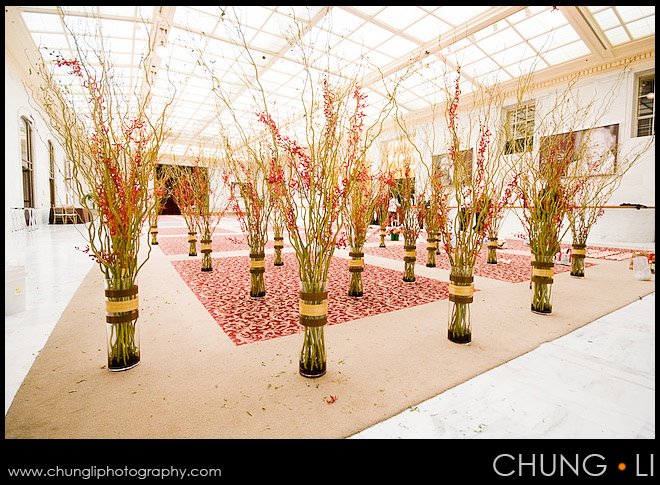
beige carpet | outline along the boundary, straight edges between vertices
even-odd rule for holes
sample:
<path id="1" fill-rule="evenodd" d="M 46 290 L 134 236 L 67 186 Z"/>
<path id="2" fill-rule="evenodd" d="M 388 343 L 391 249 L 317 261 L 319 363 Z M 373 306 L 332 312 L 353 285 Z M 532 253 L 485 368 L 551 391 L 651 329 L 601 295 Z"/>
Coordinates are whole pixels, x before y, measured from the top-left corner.
<path id="1" fill-rule="evenodd" d="M 106 371 L 102 276 L 96 267 L 87 275 L 17 393 L 5 421 L 5 437 L 48 438 L 288 438 L 311 437 L 336 438 L 348 436 L 579 327 L 654 291 L 654 281 L 635 281 L 626 261 L 598 261 L 581 281 L 566 273 L 555 276 L 552 316 L 531 314 L 528 282 L 513 284 L 477 278 L 475 300 L 472 306 L 473 342 L 468 347 L 450 343 L 446 337 L 448 304 L 445 300 L 326 328 L 329 373 L 317 380 L 307 380 L 298 375 L 297 359 L 302 337 L 297 335 L 235 347 L 200 304 L 159 249 L 155 249 L 139 278 L 141 311 L 142 363 L 131 371 L 116 374 Z M 332 405 L 325 401 L 330 395 L 338 397 Z"/>

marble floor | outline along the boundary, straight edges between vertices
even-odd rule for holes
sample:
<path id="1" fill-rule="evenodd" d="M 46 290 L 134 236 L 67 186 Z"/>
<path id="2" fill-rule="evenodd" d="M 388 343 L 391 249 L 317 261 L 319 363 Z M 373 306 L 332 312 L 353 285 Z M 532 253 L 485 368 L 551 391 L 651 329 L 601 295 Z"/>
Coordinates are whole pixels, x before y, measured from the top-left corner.
<path id="1" fill-rule="evenodd" d="M 554 341 L 542 345 L 531 352 L 508 362 L 357 434 L 353 438 L 655 438 L 655 335 L 654 320 L 655 294 L 646 297 Z M 17 391 L 70 299 L 92 266 L 90 258 L 76 249 L 85 245 L 82 225 L 45 225 L 32 232 L 21 231 L 10 234 L 5 243 L 5 264 L 26 266 L 26 311 L 5 316 L 5 414 Z M 158 226 L 178 225 L 176 221 L 164 218 Z M 226 229 L 236 229 L 235 221 L 229 221 Z"/>
<path id="2" fill-rule="evenodd" d="M 351 438 L 655 438 L 655 332 L 654 319 L 655 293 L 644 298 L 517 358 L 491 370 L 357 434 Z"/>
<path id="3" fill-rule="evenodd" d="M 23 266 L 25 270 L 25 311 L 5 316 L 5 415 L 16 393 L 38 354 L 45 344 L 62 313 L 84 277 L 93 266 L 92 260 L 75 247 L 84 249 L 86 230 L 84 225 L 40 225 L 37 230 L 11 232 L 5 241 L 5 263 L 14 266 Z"/>

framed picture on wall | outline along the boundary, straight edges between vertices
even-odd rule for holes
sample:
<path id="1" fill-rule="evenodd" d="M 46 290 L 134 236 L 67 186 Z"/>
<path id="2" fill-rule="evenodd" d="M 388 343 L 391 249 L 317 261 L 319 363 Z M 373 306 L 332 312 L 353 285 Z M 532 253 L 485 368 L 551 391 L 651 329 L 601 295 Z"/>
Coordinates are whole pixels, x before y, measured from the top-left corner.
<path id="1" fill-rule="evenodd" d="M 440 169 L 441 173 L 442 183 L 443 187 L 451 186 L 454 182 L 454 178 L 458 169 L 461 185 L 471 183 L 473 159 L 473 148 L 457 152 L 455 159 L 456 165 L 455 168 L 448 153 L 446 153 L 432 156 L 432 163 L 434 172 Z"/>
<path id="2" fill-rule="evenodd" d="M 599 127 L 588 130 L 582 130 L 575 133 L 575 148 L 581 153 L 583 161 L 594 167 L 593 171 L 594 175 L 610 175 L 615 173 L 616 169 L 619 125 L 614 124 Z"/>
<path id="3" fill-rule="evenodd" d="M 540 147 L 540 164 L 551 158 L 560 161 L 568 157 L 572 163 L 579 162 L 589 164 L 591 173 L 595 176 L 614 174 L 616 170 L 619 124 L 613 124 L 590 129 L 552 135 L 541 138 Z"/>

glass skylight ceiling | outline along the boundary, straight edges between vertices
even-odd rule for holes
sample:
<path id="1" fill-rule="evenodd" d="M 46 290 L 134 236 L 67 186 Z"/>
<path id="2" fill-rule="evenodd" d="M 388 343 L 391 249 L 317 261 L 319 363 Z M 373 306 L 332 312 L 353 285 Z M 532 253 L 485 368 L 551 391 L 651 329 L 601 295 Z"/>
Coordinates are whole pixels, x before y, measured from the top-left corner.
<path id="1" fill-rule="evenodd" d="M 421 53 L 422 58 L 399 88 L 397 99 L 404 112 L 422 110 L 445 99 L 446 86 L 460 65 L 462 92 L 470 92 L 481 84 L 514 79 L 530 70 L 543 70 L 593 53 L 560 9 L 547 6 L 333 6 L 257 6 L 237 7 L 187 6 L 145 7 L 140 6 L 62 7 L 61 16 L 56 7 L 27 7 L 18 7 L 35 44 L 48 62 L 51 52 L 61 52 L 64 57 L 75 57 L 75 45 L 66 28 L 78 34 L 87 34 L 81 48 L 85 52 L 99 49 L 98 32 L 103 36 L 105 53 L 114 65 L 126 89 L 139 89 L 142 78 L 139 64 L 146 52 L 149 35 L 157 34 L 161 15 L 169 21 L 162 51 L 157 52 L 159 61 L 152 104 L 157 108 L 165 102 L 173 84 L 176 88 L 172 114 L 173 135 L 163 149 L 176 156 L 183 156 L 216 139 L 221 125 L 232 120 L 211 90 L 212 80 L 197 62 L 199 52 L 245 119 L 255 119 L 256 106 L 242 80 L 254 80 L 254 71 L 237 39 L 237 18 L 240 23 L 251 54 L 259 69 L 259 78 L 278 118 L 295 120 L 300 118 L 300 97 L 303 87 L 304 71 L 288 40 L 294 32 L 294 18 L 303 21 L 301 36 L 310 44 L 309 57 L 319 70 L 312 73 L 317 78 L 327 69 L 333 79 L 343 79 L 358 74 L 364 77 L 369 102 L 376 106 L 385 102 L 386 91 L 376 68 L 385 73 L 386 81 L 399 77 Z M 612 47 L 655 35 L 655 7 L 649 6 L 564 7 L 579 10 L 591 29 Z M 66 85 L 76 85 L 71 76 L 63 75 L 59 79 Z M 82 90 L 74 89 L 79 102 L 84 102 Z M 90 66 L 98 65 L 98 61 L 89 58 Z"/>
<path id="2" fill-rule="evenodd" d="M 655 34 L 655 6 L 588 6 L 589 9 L 598 25 L 604 32 L 610 43 L 615 46 Z"/>

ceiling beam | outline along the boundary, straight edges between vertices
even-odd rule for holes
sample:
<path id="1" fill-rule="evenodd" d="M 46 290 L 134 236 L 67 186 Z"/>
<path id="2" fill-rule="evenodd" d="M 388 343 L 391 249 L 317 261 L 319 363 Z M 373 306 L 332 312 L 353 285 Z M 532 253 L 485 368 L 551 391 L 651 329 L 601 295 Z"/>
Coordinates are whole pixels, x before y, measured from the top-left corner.
<path id="1" fill-rule="evenodd" d="M 376 25 L 381 28 L 390 32 L 418 45 L 421 48 L 424 44 L 420 42 L 417 38 L 406 33 L 405 31 L 392 28 L 390 25 L 368 15 L 361 11 L 350 6 L 338 6 L 343 10 L 353 15 Z M 434 53 L 435 57 L 446 64 L 452 69 L 457 69 L 457 67 L 450 61 L 438 51 Z M 461 76 L 476 86 L 479 83 L 472 77 L 464 74 Z"/>
<path id="2" fill-rule="evenodd" d="M 144 95 L 151 95 L 151 91 L 150 87 L 154 86 L 162 61 L 157 49 L 161 45 L 166 47 L 168 34 L 172 24 L 177 6 L 154 6 L 152 17 L 151 27 L 149 35 L 149 39 L 151 43 L 149 47 L 149 57 L 144 61 L 148 69 L 147 73 L 148 79 L 143 79 L 140 92 L 142 97 Z"/>
<path id="3" fill-rule="evenodd" d="M 558 8 L 593 54 L 602 60 L 611 59 L 614 57 L 604 34 L 593 17 L 586 8 L 577 6 L 559 6 Z"/>
<path id="4" fill-rule="evenodd" d="M 79 11 L 73 12 L 62 9 L 63 16 L 72 17 L 100 18 L 110 20 L 116 20 L 132 22 L 136 21 L 136 17 L 130 16 L 118 15 L 98 12 L 98 7 L 95 7 L 97 11 Z M 22 12 L 31 13 L 48 14 L 59 15 L 58 7 L 55 6 L 46 8 L 41 7 L 21 6 L 20 8 Z"/>
<path id="5" fill-rule="evenodd" d="M 429 56 L 433 55 L 463 39 L 468 37 L 481 30 L 524 9 L 526 6 L 499 6 L 491 8 L 486 12 L 469 21 L 464 25 L 453 29 L 449 31 L 437 41 L 431 41 L 414 50 L 409 57 L 394 61 L 382 69 L 382 77 L 386 77 L 400 71 Z M 382 78 L 380 73 L 376 73 L 366 77 L 363 81 L 363 86 L 368 86 L 378 81 Z"/>

